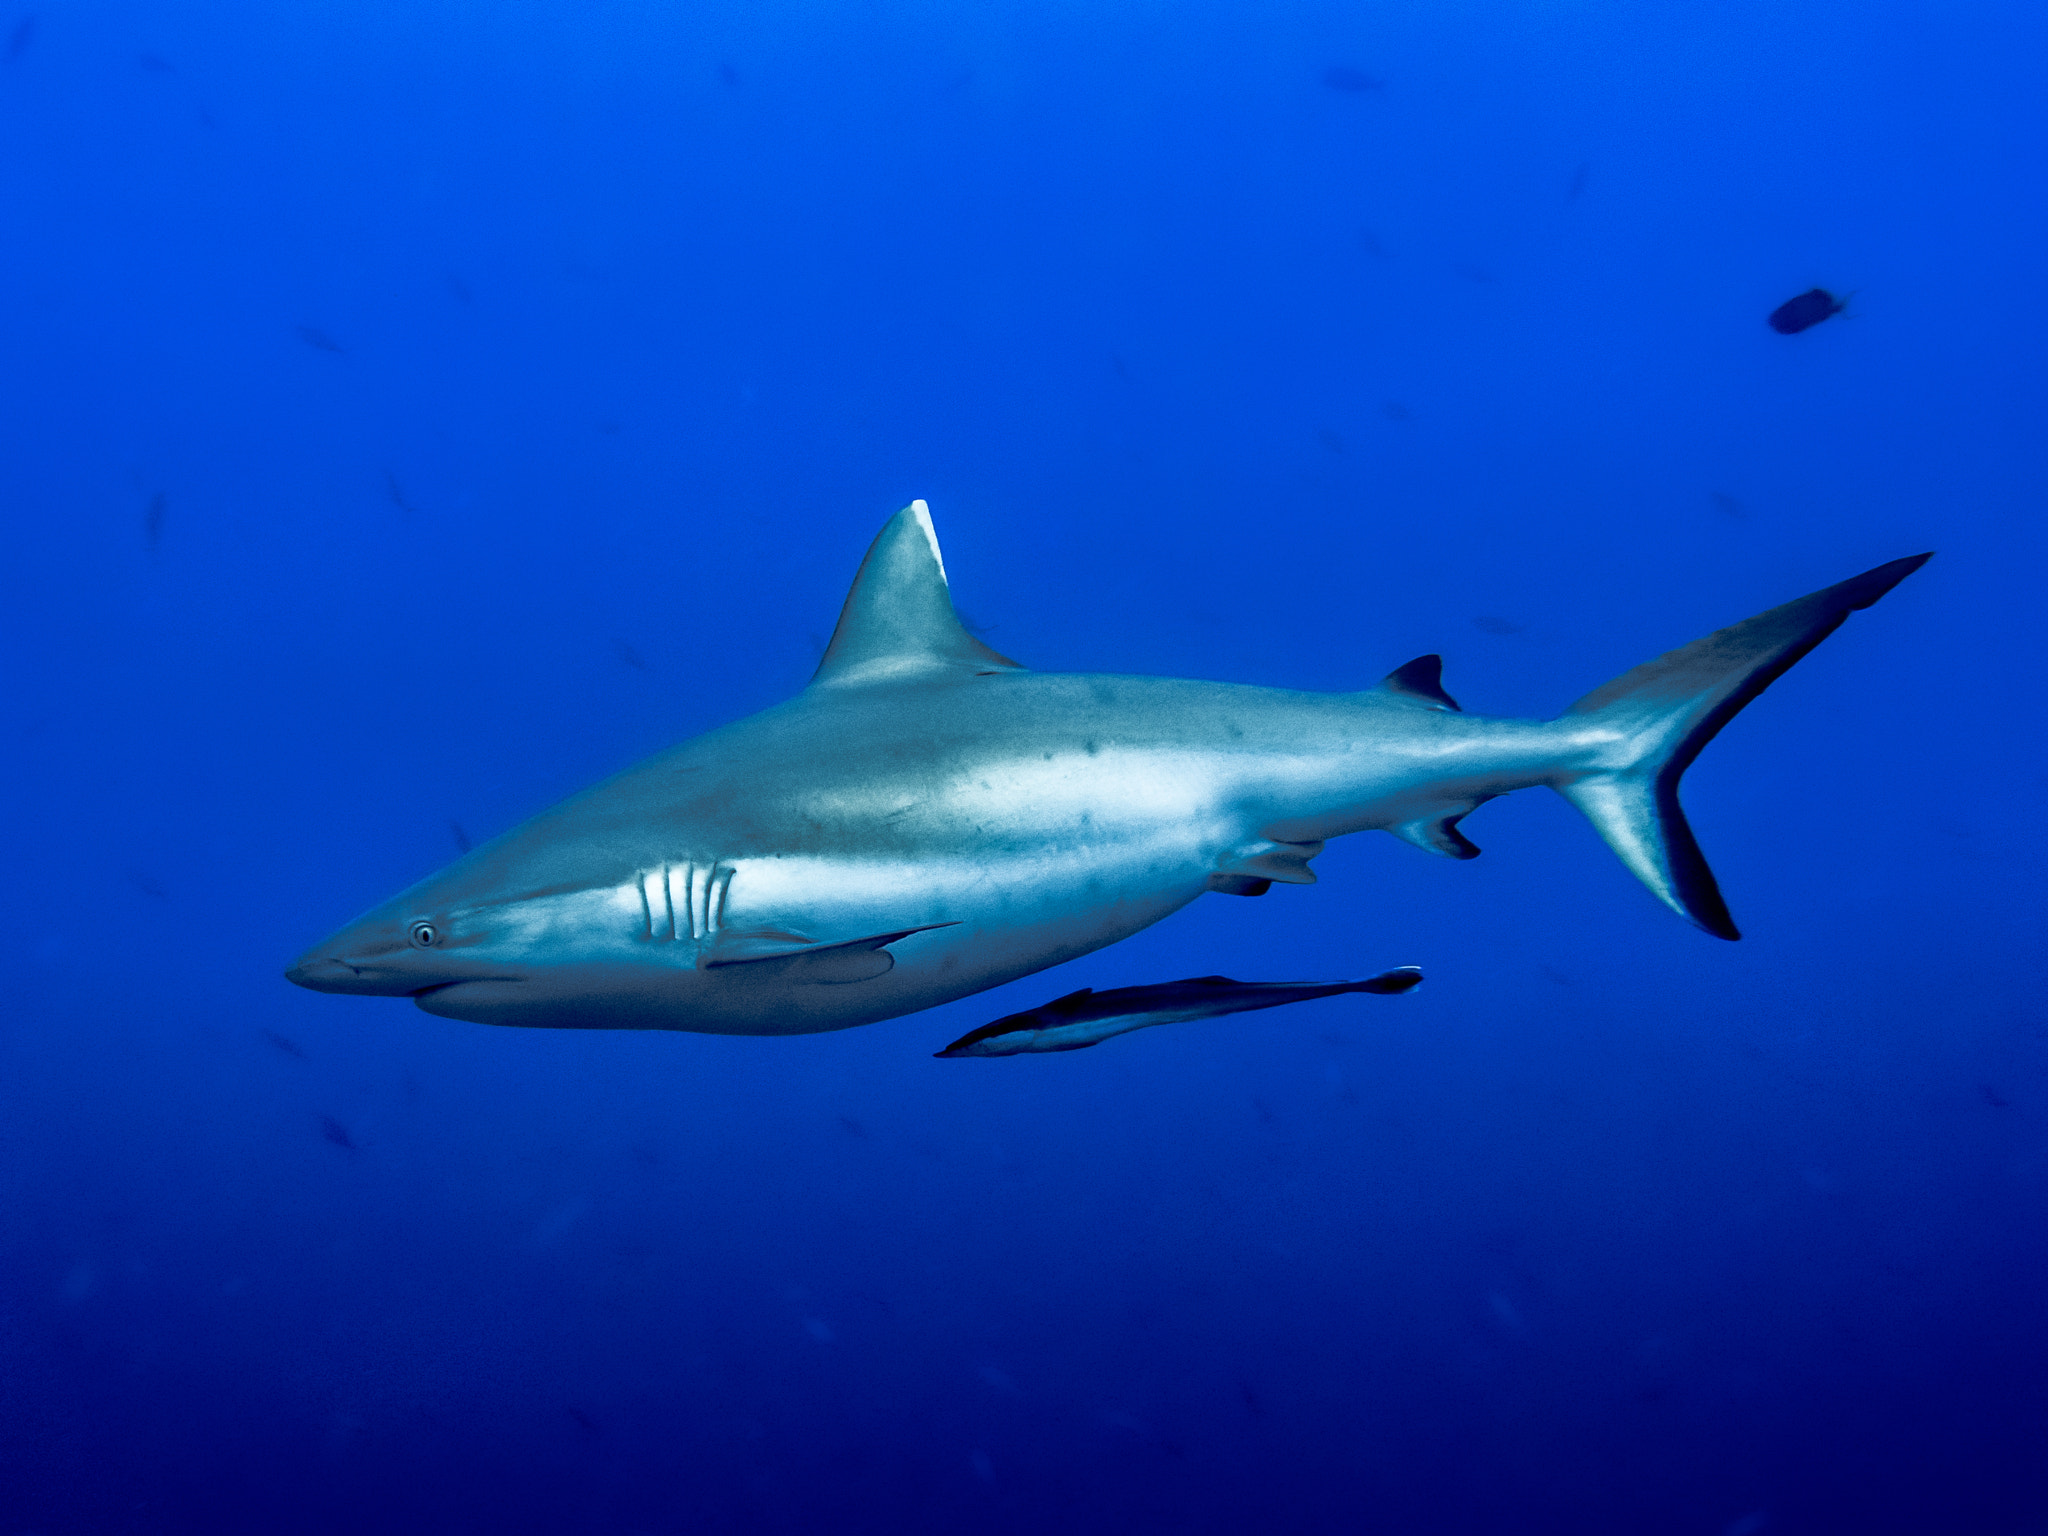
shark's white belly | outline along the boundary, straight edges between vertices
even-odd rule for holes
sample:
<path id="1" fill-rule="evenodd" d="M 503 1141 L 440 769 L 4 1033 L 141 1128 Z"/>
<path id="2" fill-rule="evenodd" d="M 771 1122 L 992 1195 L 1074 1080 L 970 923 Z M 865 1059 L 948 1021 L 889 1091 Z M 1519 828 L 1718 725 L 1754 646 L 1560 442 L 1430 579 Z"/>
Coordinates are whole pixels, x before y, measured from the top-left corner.
<path id="1" fill-rule="evenodd" d="M 556 1024 L 577 1013 L 593 1025 L 740 1033 L 798 1033 L 849 1027 L 950 1001 L 1101 948 L 1163 919 L 1209 888 L 1209 878 L 1232 850 L 1263 845 L 1181 774 L 1126 793 L 1083 800 L 1064 774 L 1042 769 L 1023 787 L 981 777 L 959 794 L 884 814 L 889 825 L 865 828 L 850 807 L 837 807 L 836 830 L 852 851 L 733 852 L 707 840 L 684 857 L 656 858 L 619 884 L 522 903 L 510 932 L 500 912 L 498 941 L 535 959 L 516 986 L 470 985 L 421 1002 L 429 1011 L 505 1023 L 527 1012 Z M 819 980 L 774 962 L 808 948 L 838 945 L 918 929 L 886 946 L 892 968 L 854 981 Z M 1020 818 L 1018 794 L 1050 816 Z"/>

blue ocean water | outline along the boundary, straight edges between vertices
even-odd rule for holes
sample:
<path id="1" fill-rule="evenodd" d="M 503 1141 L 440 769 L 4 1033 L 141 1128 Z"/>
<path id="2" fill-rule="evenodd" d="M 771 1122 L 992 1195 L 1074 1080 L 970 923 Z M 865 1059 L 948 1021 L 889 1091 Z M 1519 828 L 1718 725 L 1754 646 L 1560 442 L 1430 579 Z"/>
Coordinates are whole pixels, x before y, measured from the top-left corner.
<path id="1" fill-rule="evenodd" d="M 2040 727 L 2048 21 L 2021 4 L 1440 3 L 284 4 L 21 0 L 0 18 L 8 980 L 0 1045 L 0 1534 L 735 1532 L 2033 1533 L 2048 1529 L 2048 1028 L 2039 999 L 2043 759 Z M 457 853 L 653 750 L 786 697 L 807 680 L 868 538 L 911 497 L 929 499 L 961 609 L 1027 665 L 1353 690 L 1432 649 L 1468 709 L 1543 716 L 1654 653 L 1901 554 L 1941 554 L 1752 705 L 1690 772 L 1686 805 L 1748 938 L 1719 944 L 1660 909 L 1556 796 L 1515 795 L 1465 823 L 1486 857 L 1452 864 L 1377 835 L 1333 843 L 1314 886 L 1214 899 L 1072 965 L 921 1016 L 798 1039 L 497 1030 L 286 985 L 292 955 Z M 1010 1061 L 933 1061 L 964 1030 L 1082 985 L 1359 976 L 1405 963 L 1429 972 L 1413 998 L 1345 997 Z M 1764 317 L 1816 285 L 1848 308 L 1794 336 Z"/>

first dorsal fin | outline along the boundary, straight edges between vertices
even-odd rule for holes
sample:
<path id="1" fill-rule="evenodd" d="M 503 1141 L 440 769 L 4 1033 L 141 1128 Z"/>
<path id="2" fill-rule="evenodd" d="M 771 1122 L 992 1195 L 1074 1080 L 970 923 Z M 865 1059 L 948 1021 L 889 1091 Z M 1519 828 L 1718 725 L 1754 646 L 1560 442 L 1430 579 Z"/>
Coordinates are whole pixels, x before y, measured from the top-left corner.
<path id="1" fill-rule="evenodd" d="M 978 641 L 962 626 L 953 607 L 940 552 L 925 501 L 916 500 L 895 515 L 874 539 L 853 582 L 831 641 L 812 681 L 812 686 L 866 683 L 937 671 L 963 670 L 979 672 L 1023 669 Z"/>
<path id="2" fill-rule="evenodd" d="M 1443 688 L 1441 683 L 1442 659 L 1440 655 L 1428 654 L 1414 659 L 1393 671 L 1378 686 L 1379 690 L 1411 697 L 1435 709 L 1462 713 L 1462 708 Z"/>

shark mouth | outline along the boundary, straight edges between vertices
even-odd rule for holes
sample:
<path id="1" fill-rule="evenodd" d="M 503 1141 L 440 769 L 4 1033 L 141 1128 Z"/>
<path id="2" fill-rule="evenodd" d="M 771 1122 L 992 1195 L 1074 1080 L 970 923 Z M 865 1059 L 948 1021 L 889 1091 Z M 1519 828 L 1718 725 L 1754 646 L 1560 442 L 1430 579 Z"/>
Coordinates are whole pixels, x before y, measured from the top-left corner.
<path id="1" fill-rule="evenodd" d="M 454 989 L 468 986 L 498 984 L 521 985 L 521 978 L 505 976 L 463 978 L 424 986 L 412 991 L 409 995 L 416 1001 L 426 998 L 447 993 Z"/>
<path id="2" fill-rule="evenodd" d="M 487 976 L 454 980 L 421 987 L 409 994 L 417 1008 L 430 1014 L 473 1022 L 488 1022 L 504 1009 L 530 1000 L 521 978 L 506 976 Z"/>

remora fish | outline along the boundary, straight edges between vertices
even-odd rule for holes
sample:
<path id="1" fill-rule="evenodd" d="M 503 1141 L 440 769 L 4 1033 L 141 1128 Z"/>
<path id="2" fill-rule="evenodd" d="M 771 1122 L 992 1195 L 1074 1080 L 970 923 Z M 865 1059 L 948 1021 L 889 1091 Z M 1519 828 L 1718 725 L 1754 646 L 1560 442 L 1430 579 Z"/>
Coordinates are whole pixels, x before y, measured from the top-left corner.
<path id="1" fill-rule="evenodd" d="M 1265 1009 L 1346 993 L 1400 994 L 1413 989 L 1424 979 L 1418 967 L 1400 967 L 1362 981 L 1326 983 L 1245 983 L 1221 976 L 1191 978 L 1176 982 L 1115 989 L 1099 993 L 1085 988 L 1026 1012 L 1010 1015 L 968 1033 L 934 1055 L 938 1058 L 993 1057 L 1082 1049 L 1123 1033 L 1148 1027 Z"/>
<path id="2" fill-rule="evenodd" d="M 1482 802 L 1523 787 L 1546 785 L 1573 801 L 1653 893 L 1712 935 L 1738 936 L 1676 800 L 1678 775 L 1727 720 L 1855 610 L 1869 606 L 1928 557 L 1905 558 L 1722 631 L 1624 674 L 1549 721 L 1466 716 L 1441 687 L 1438 657 L 1417 658 L 1362 693 L 1323 694 L 1152 677 L 1034 673 L 978 642 L 957 621 L 927 509 L 917 501 L 890 520 L 868 551 L 815 677 L 795 699 L 678 745 L 485 843 L 306 952 L 286 974 L 316 991 L 411 998 L 427 1013 L 491 1024 L 791 1035 L 871 1023 L 952 1001 L 1096 950 L 1152 925 L 1209 890 L 1254 897 L 1274 882 L 1315 883 L 1309 864 L 1331 837 L 1378 827 L 1448 858 L 1475 854 L 1457 823 Z"/>

